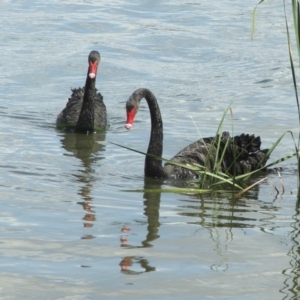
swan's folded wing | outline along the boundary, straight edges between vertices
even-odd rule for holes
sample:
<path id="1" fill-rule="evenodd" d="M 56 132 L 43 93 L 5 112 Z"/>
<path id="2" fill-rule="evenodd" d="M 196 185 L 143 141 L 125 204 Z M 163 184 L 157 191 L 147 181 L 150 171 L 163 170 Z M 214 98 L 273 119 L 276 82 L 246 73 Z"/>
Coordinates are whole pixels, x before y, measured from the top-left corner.
<path id="1" fill-rule="evenodd" d="M 229 134 L 226 132 L 220 136 L 201 139 L 189 145 L 176 154 L 171 160 L 172 162 L 194 165 L 199 165 L 203 166 L 203 170 L 218 170 L 235 176 L 251 172 L 264 166 L 269 157 L 266 154 L 269 149 L 260 150 L 261 141 L 259 136 L 244 134 L 231 138 Z M 181 167 L 167 163 L 164 168 L 166 172 L 176 178 L 196 178 L 200 176 L 196 172 Z"/>
<path id="2" fill-rule="evenodd" d="M 70 98 L 69 98 L 65 108 L 62 111 L 58 116 L 56 122 L 57 127 L 60 128 L 75 126 L 78 120 L 79 115 L 82 105 L 83 98 L 84 94 L 84 88 L 75 88 L 77 89 L 72 89 L 72 93 Z"/>

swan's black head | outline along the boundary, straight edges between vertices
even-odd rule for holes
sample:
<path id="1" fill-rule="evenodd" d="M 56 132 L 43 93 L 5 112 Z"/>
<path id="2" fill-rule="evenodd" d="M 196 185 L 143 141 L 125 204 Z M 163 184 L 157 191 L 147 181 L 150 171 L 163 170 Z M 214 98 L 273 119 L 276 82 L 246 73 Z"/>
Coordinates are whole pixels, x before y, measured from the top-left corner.
<path id="1" fill-rule="evenodd" d="M 126 103 L 126 107 L 127 119 L 125 127 L 128 130 L 132 128 L 134 119 L 137 112 L 138 112 L 139 106 L 141 99 L 145 97 L 149 106 L 149 101 L 153 101 L 153 97 L 156 102 L 156 100 L 154 96 L 151 92 L 151 91 L 145 88 L 140 88 L 133 92 Z"/>
<path id="2" fill-rule="evenodd" d="M 138 111 L 140 102 L 144 95 L 143 94 L 141 91 L 141 89 L 137 90 L 129 97 L 129 98 L 126 103 L 126 110 L 127 118 L 125 128 L 129 130 L 130 129 L 132 128 L 135 116 Z"/>
<path id="3" fill-rule="evenodd" d="M 88 74 L 91 79 L 92 79 L 96 78 L 98 66 L 100 62 L 100 53 L 98 51 L 92 50 L 94 51 L 91 51 L 88 58 L 89 66 Z"/>

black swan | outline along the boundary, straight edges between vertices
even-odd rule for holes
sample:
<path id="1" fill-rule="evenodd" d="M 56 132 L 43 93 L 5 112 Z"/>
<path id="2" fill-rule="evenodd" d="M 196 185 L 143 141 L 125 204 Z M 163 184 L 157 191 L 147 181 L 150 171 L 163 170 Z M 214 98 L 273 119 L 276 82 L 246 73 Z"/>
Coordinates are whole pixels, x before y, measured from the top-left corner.
<path id="1" fill-rule="evenodd" d="M 197 141 L 187 146 L 174 156 L 170 161 L 183 164 L 196 164 L 204 166 L 210 171 L 214 166 L 216 154 L 221 161 L 219 164 L 222 171 L 232 175 L 241 175 L 259 169 L 265 165 L 268 158 L 268 149 L 260 150 L 261 141 L 259 136 L 255 137 L 254 135 L 244 134 L 234 137 L 230 137 L 228 132 L 224 132 L 219 139 L 214 137 L 204 138 Z M 149 89 L 142 88 L 136 90 L 129 98 L 126 104 L 127 119 L 126 124 L 126 129 L 132 128 L 133 121 L 138 110 L 140 102 L 142 98 L 146 99 L 149 107 L 151 118 L 151 134 L 147 154 L 145 158 L 145 167 L 144 172 L 146 177 L 158 178 L 162 179 L 166 178 L 181 179 L 191 179 L 199 177 L 197 173 L 186 168 L 166 163 L 163 167 L 161 160 L 152 156 L 161 157 L 163 149 L 163 125 L 160 110 L 156 99 L 153 93 Z M 220 143 L 218 155 L 216 143 Z"/>
<path id="2" fill-rule="evenodd" d="M 89 65 L 87 75 L 85 86 L 82 88 L 72 89 L 72 94 L 67 103 L 66 106 L 58 116 L 56 121 L 56 125 L 58 129 L 67 128 L 77 133 L 91 133 L 95 131 L 104 130 L 107 125 L 106 107 L 103 101 L 102 94 L 98 93 L 95 87 L 97 71 L 100 60 L 100 55 L 98 51 L 91 51 L 88 57 L 88 61 Z"/>

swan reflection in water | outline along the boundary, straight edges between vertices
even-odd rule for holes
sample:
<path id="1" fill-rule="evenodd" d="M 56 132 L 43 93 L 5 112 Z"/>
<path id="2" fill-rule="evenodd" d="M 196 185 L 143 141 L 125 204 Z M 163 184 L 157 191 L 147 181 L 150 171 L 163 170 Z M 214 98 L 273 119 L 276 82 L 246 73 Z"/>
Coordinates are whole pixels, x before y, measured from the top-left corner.
<path id="1" fill-rule="evenodd" d="M 156 180 L 145 178 L 144 184 L 144 188 L 145 192 L 143 193 L 144 205 L 144 214 L 146 218 L 147 232 L 146 236 L 139 246 L 135 246 L 128 244 L 128 239 L 124 236 L 121 237 L 121 247 L 125 247 L 130 249 L 135 248 L 145 248 L 152 247 L 151 241 L 152 242 L 159 238 L 159 226 L 160 228 L 159 213 L 161 193 L 156 191 L 161 189 L 162 183 Z M 142 274 L 140 273 L 155 271 L 156 269 L 155 267 L 151 266 L 149 262 L 146 258 L 137 256 L 126 256 L 120 261 L 121 272 L 125 274 Z M 125 227 L 122 230 L 123 233 L 129 232 L 131 228 Z M 137 264 L 142 270 L 137 271 L 133 270 Z"/>
<path id="2" fill-rule="evenodd" d="M 78 182 L 80 187 L 78 193 L 83 200 L 77 203 L 83 206 L 85 213 L 83 220 L 84 220 L 83 227 L 92 227 L 95 220 L 96 213 L 93 209 L 91 192 L 93 187 L 93 183 L 96 179 L 94 176 L 95 171 L 93 167 L 98 161 L 104 158 L 103 155 L 99 155 L 99 152 L 105 151 L 105 145 L 100 142 L 105 141 L 105 132 L 97 133 L 88 135 L 73 133 L 65 133 L 61 142 L 64 149 L 80 160 L 82 164 L 82 168 L 73 174 Z M 93 236 L 88 235 L 81 238 L 86 239 L 93 238 Z"/>
<path id="3" fill-rule="evenodd" d="M 255 220 L 247 216 L 247 212 L 251 211 L 251 207 L 245 202 L 230 196 L 230 191 L 221 195 L 198 195 L 194 196 L 188 195 L 188 198 L 184 195 L 180 201 L 181 205 L 178 206 L 178 214 L 184 218 L 188 218 L 188 224 L 199 225 L 199 229 L 205 228 L 210 232 L 210 236 L 215 245 L 215 250 L 219 258 L 211 266 L 211 270 L 216 271 L 226 271 L 228 267 L 227 262 L 226 253 L 230 243 L 233 239 L 233 228 L 248 228 L 255 225 L 251 225 Z M 159 219 L 160 215 L 159 211 L 160 207 L 161 192 L 160 191 L 162 184 L 155 180 L 145 179 L 144 191 L 143 195 L 144 201 L 144 214 L 146 217 L 147 230 L 145 239 L 141 241 L 141 245 L 133 246 L 128 241 L 130 237 L 125 234 L 130 232 L 130 228 L 126 227 L 122 229 L 123 235 L 121 238 L 121 246 L 130 249 L 153 247 L 153 242 L 160 237 L 159 232 L 159 228 L 161 224 Z M 155 271 L 156 267 L 152 266 L 146 257 L 136 256 L 126 256 L 120 261 L 121 272 L 128 274 L 140 274 L 146 272 Z M 258 200 L 259 187 L 257 185 L 249 194 L 250 198 Z M 244 212 L 246 216 L 242 218 L 240 212 Z M 221 239 L 222 233 L 225 234 L 224 240 Z M 270 215 L 270 220 L 275 216 Z"/>

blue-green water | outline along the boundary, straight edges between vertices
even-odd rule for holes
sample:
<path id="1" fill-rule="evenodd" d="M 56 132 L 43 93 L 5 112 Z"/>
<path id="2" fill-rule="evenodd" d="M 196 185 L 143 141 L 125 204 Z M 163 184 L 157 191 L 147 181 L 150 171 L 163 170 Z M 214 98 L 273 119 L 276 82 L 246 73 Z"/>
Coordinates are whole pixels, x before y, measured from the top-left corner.
<path id="1" fill-rule="evenodd" d="M 146 86 L 157 96 L 164 121 L 164 157 L 169 158 L 190 142 L 204 136 L 214 135 L 224 111 L 233 100 L 234 133 L 247 132 L 262 136 L 263 147 L 270 147 L 284 131 L 291 130 L 298 136 L 297 112 L 289 64 L 282 4 L 269 1 L 259 6 L 257 17 L 255 40 L 250 39 L 252 10 L 258 1 L 132 1 L 20 1 L 3 1 L 0 5 L 1 34 L 0 39 L 0 90 L 1 94 L 0 115 L 0 202 L 0 299 L 255 299 L 296 299 L 299 288 L 298 262 L 299 258 L 299 212 L 295 209 L 297 188 L 295 159 L 288 160 L 281 174 L 285 192 L 276 174 L 269 174 L 269 178 L 236 202 L 227 194 L 213 194 L 199 196 L 168 193 L 144 193 L 143 156 L 109 143 L 114 142 L 146 152 L 150 130 L 150 119 L 146 103 L 142 104 L 133 128 L 129 133 L 125 129 L 125 102 L 135 89 Z M 103 95 L 107 107 L 110 126 L 106 133 L 90 136 L 66 134 L 55 129 L 55 120 L 70 94 L 70 88 L 82 86 L 85 81 L 88 52 L 98 50 L 102 57 L 96 85 Z M 270 161 L 294 151 L 292 140 L 288 134 L 277 148 Z M 228 115 L 224 128 L 232 132 L 232 123 Z M 280 193 L 277 197 L 271 184 L 276 185 Z M 153 187 L 153 182 L 146 182 L 146 187 Z"/>

